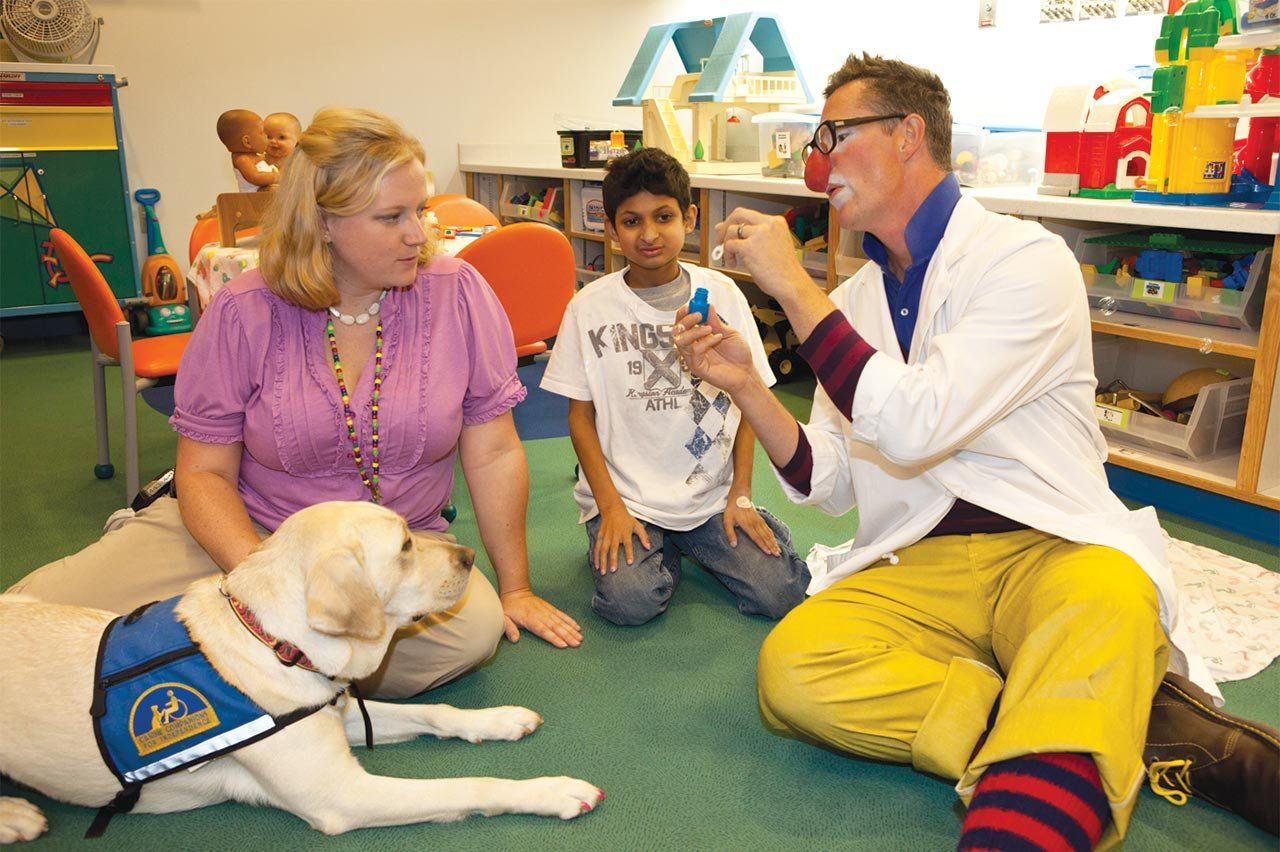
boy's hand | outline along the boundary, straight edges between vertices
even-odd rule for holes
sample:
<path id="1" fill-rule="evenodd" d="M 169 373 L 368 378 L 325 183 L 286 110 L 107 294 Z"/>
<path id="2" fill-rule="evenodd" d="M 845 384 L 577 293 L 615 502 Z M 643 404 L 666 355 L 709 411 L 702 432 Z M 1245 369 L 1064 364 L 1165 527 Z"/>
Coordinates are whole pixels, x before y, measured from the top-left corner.
<path id="1" fill-rule="evenodd" d="M 596 537 L 592 562 L 594 569 L 603 575 L 607 572 L 617 572 L 618 548 L 623 548 L 628 566 L 634 563 L 632 537 L 637 536 L 646 550 L 651 548 L 650 540 L 643 524 L 634 518 L 622 505 L 615 508 L 601 512 L 601 521 Z"/>
<path id="2" fill-rule="evenodd" d="M 694 375 L 733 395 L 747 385 L 755 374 L 750 347 L 743 336 L 721 321 L 714 305 L 709 307 L 709 317 L 703 318 L 695 326 L 689 319 L 686 305 L 677 310 L 674 339 L 682 364 Z"/>
<path id="3" fill-rule="evenodd" d="M 726 536 L 731 546 L 736 548 L 738 543 L 736 528 L 741 527 L 743 531 L 764 553 L 774 556 L 780 556 L 781 552 L 774 533 L 747 497 L 730 495 L 729 502 L 723 514 L 723 520 Z"/>

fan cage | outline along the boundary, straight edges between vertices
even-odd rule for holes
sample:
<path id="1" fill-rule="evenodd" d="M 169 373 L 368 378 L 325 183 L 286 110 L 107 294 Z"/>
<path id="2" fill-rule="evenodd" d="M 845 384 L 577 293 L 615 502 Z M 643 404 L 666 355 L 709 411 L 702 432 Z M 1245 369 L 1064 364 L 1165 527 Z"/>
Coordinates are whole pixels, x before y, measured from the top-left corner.
<path id="1" fill-rule="evenodd" d="M 16 54 L 25 54 L 43 60 L 58 60 L 75 57 L 93 43 L 98 23 L 83 0 L 3 0 L 3 15 L 0 19 L 0 28 Z"/>

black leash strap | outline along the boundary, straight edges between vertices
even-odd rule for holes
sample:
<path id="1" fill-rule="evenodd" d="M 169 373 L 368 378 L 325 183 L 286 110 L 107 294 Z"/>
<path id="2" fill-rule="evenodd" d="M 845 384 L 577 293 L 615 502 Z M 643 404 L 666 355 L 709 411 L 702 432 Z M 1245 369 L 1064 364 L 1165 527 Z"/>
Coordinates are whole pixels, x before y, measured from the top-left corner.
<path id="1" fill-rule="evenodd" d="M 84 839 L 95 839 L 101 837 L 113 817 L 118 814 L 128 813 L 134 808 L 140 796 L 141 784 L 131 783 L 126 785 L 112 801 L 98 810 L 90 826 L 84 835 Z"/>
<path id="2" fill-rule="evenodd" d="M 355 699 L 363 719 L 365 733 L 366 747 L 370 750 L 374 749 L 373 735 L 371 719 L 360 691 L 356 682 L 352 681 L 350 685 L 350 690 L 352 695 Z"/>

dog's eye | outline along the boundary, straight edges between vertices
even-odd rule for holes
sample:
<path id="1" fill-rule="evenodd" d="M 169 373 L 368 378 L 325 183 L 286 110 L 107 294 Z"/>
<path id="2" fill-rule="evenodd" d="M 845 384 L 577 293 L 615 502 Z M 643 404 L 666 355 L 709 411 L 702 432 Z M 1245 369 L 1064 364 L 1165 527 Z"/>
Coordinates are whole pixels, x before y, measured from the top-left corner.
<path id="1" fill-rule="evenodd" d="M 402 545 L 401 550 L 402 553 L 407 553 L 411 551 L 413 545 L 411 536 L 406 538 Z"/>

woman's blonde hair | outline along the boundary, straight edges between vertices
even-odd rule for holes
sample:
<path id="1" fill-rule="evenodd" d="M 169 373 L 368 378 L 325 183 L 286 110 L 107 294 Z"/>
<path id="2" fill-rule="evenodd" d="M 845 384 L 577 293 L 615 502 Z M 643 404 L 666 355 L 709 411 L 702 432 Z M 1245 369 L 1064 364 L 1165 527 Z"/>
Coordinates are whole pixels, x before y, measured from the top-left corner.
<path id="1" fill-rule="evenodd" d="M 286 301 L 314 311 L 338 305 L 341 298 L 333 280 L 333 266 L 328 244 L 324 240 L 323 213 L 349 217 L 372 205 L 383 178 L 390 171 L 413 160 L 426 164 L 422 144 L 390 117 L 368 109 L 327 108 L 317 112 L 288 160 L 263 222 L 259 266 L 269 288 Z M 428 238 L 419 251 L 419 265 L 429 262 L 435 251 L 435 238 L 428 228 Z"/>

